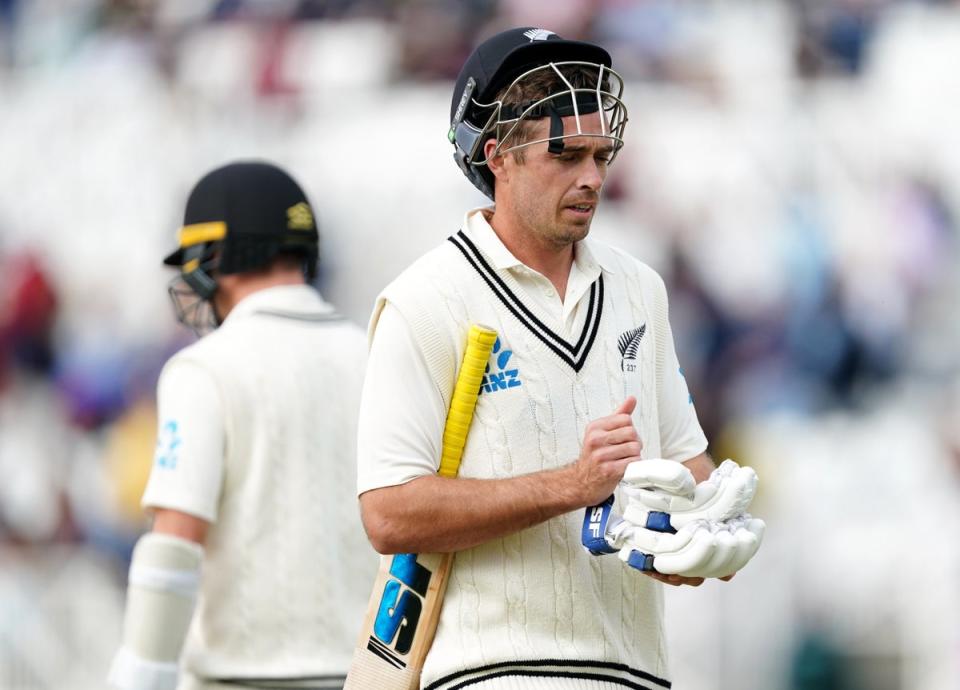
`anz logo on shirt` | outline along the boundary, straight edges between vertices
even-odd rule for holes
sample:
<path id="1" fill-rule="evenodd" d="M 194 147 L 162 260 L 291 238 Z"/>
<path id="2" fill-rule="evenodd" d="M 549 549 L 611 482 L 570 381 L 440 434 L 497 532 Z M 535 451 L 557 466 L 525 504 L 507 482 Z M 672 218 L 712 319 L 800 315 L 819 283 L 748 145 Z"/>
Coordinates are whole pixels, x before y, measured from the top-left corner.
<path id="1" fill-rule="evenodd" d="M 504 348 L 498 336 L 493 347 L 493 354 L 496 358 L 496 370 L 491 372 L 491 366 L 488 362 L 481 384 L 481 393 L 494 393 L 501 390 L 518 387 L 522 385 L 517 368 L 508 368 L 513 354 L 512 350 Z"/>
<path id="2" fill-rule="evenodd" d="M 177 451 L 182 442 L 179 432 L 178 425 L 175 420 L 168 420 L 161 426 L 158 436 L 155 452 L 154 463 L 159 468 L 172 470 L 176 468 L 177 460 Z"/>

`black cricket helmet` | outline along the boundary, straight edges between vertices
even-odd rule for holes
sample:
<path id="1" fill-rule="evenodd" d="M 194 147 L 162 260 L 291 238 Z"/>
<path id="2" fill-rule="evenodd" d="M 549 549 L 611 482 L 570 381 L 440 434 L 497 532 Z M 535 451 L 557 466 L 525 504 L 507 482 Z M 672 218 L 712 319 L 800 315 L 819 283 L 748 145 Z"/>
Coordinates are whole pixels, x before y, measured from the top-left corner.
<path id="1" fill-rule="evenodd" d="M 217 289 L 217 275 L 253 271 L 265 267 L 282 252 L 302 255 L 305 280 L 311 281 L 315 276 L 318 257 L 319 236 L 312 209 L 302 189 L 285 171 L 267 162 L 245 161 L 231 163 L 211 171 L 199 180 L 188 197 L 182 226 L 178 234 L 178 248 L 164 259 L 164 265 L 180 267 L 180 274 L 171 281 L 169 291 L 179 321 L 201 334 L 220 325 L 211 300 Z"/>
<path id="2" fill-rule="evenodd" d="M 613 141 L 615 156 L 623 144 L 623 133 L 627 118 L 627 110 L 622 100 L 623 80 L 611 67 L 611 56 L 600 46 L 586 42 L 567 40 L 548 30 L 522 26 L 499 33 L 480 44 L 466 61 L 457 79 L 451 105 L 448 138 L 455 148 L 454 158 L 463 173 L 482 192 L 493 200 L 494 178 L 486 164 L 488 159 L 484 154 L 484 145 L 488 139 L 499 135 L 496 148 L 489 158 L 530 145 L 547 142 L 550 153 L 561 153 L 564 139 L 580 136 L 603 137 Z M 553 73 L 556 86 L 545 96 L 536 100 L 518 101 L 512 94 L 521 93 L 524 82 L 545 72 Z M 549 137 L 511 144 L 511 138 L 523 121 L 550 117 Z M 600 134 L 582 133 L 580 116 L 598 112 L 602 113 Z M 584 67 L 590 83 L 575 83 L 569 78 L 573 71 Z M 565 132 L 561 117 L 576 116 L 576 131 Z"/>

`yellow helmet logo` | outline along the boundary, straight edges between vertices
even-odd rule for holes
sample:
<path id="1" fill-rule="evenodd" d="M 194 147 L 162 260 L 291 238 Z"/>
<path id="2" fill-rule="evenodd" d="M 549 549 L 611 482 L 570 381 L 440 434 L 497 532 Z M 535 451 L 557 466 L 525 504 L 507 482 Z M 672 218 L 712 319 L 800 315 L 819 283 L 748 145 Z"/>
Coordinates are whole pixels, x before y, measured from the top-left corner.
<path id="1" fill-rule="evenodd" d="M 312 230 L 314 226 L 313 214 L 308 204 L 304 202 L 300 202 L 295 205 L 287 209 L 288 223 L 288 229 L 293 230 Z"/>

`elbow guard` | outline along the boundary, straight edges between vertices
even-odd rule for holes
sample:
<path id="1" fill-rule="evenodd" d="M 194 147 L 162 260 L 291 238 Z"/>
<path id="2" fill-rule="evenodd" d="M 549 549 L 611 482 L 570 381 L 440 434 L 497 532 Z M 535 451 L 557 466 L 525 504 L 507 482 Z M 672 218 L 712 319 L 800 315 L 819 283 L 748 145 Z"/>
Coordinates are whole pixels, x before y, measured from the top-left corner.
<path id="1" fill-rule="evenodd" d="M 114 658 L 108 678 L 110 686 L 122 690 L 175 690 L 178 677 L 178 660 L 193 613 L 199 584 L 203 550 L 199 544 L 171 535 L 150 532 L 142 536 L 135 547 L 130 567 L 122 646 Z"/>

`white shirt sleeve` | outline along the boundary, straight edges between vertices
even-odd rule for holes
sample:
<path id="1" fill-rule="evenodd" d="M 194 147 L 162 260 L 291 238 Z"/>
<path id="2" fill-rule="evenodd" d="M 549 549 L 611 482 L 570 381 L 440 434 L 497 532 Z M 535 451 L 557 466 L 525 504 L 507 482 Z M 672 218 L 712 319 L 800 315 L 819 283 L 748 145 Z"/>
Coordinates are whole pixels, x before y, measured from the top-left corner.
<path id="1" fill-rule="evenodd" d="M 187 361 L 174 359 L 163 368 L 158 384 L 158 432 L 153 467 L 141 502 L 144 507 L 175 509 L 212 522 L 216 520 L 223 477 L 225 438 L 222 404 L 213 377 L 198 365 Z"/>
<path id="2" fill-rule="evenodd" d="M 660 427 L 661 457 L 681 462 L 692 459 L 706 450 L 708 443 L 700 425 L 690 393 L 676 354 L 672 333 L 668 331 L 662 378 L 663 385 L 658 392 L 658 404 Z"/>
<path id="3" fill-rule="evenodd" d="M 358 495 L 372 489 L 402 484 L 419 477 L 436 473 L 439 467 L 446 410 L 439 388 L 431 377 L 425 360 L 405 320 L 396 308 L 387 302 L 378 319 L 368 358 L 358 422 Z"/>

